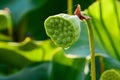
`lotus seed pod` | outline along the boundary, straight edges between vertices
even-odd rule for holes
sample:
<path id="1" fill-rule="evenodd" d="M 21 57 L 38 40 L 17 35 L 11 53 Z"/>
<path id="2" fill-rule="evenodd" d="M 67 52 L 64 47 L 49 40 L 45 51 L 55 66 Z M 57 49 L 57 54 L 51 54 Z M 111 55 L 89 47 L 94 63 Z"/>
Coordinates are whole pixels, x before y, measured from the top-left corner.
<path id="1" fill-rule="evenodd" d="M 108 71 L 103 72 L 100 78 L 100 80 L 120 80 L 120 75 L 116 70 L 112 69 L 110 70 L 106 70 Z"/>
<path id="2" fill-rule="evenodd" d="M 61 14 L 57 14 L 59 15 L 54 15 L 47 18 L 44 23 L 45 29 L 47 34 L 56 45 L 64 48 L 70 47 L 74 42 L 76 42 L 79 37 L 80 33 L 80 19 L 75 15 Z"/>
<path id="3" fill-rule="evenodd" d="M 9 15 L 9 10 L 7 8 L 4 10 L 0 10 L 0 30 L 6 29 L 9 25 L 10 27 L 11 22 L 10 19 L 11 21 L 10 13 Z"/>

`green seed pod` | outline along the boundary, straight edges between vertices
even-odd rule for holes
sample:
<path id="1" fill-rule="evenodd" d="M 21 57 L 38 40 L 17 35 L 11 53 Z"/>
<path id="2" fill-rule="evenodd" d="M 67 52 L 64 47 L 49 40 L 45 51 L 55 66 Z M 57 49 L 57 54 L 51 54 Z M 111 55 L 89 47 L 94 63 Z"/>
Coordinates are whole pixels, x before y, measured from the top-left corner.
<path id="1" fill-rule="evenodd" d="M 80 33 L 80 19 L 75 15 L 61 14 L 57 14 L 59 15 L 54 15 L 47 18 L 44 23 L 46 32 L 47 34 L 52 40 L 56 45 L 64 48 L 70 47 L 79 37 Z"/>
<path id="2" fill-rule="evenodd" d="M 100 80 L 120 80 L 120 76 L 119 72 L 115 71 L 117 70 L 112 69 L 110 70 L 106 70 L 108 71 L 103 72 L 100 78 Z"/>

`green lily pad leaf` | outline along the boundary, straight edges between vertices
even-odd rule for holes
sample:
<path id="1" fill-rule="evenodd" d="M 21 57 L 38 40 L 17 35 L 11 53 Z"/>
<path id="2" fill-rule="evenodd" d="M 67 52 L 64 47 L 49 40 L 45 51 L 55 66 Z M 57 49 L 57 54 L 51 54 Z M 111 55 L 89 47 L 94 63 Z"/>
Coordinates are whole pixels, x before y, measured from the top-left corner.
<path id="1" fill-rule="evenodd" d="M 0 41 L 8 42 L 13 40 L 12 39 L 12 38 L 3 34 L 0 34 Z"/>
<path id="2" fill-rule="evenodd" d="M 19 72 L 8 76 L 0 76 L 0 80 L 48 80 L 48 75 L 49 71 L 48 73 L 49 69 L 48 71 L 50 64 L 48 63 L 44 63 L 30 67 L 26 67 L 24 68 Z"/>
<path id="3" fill-rule="evenodd" d="M 112 57 L 110 56 L 106 56 L 105 58 L 104 56 L 103 63 L 104 61 L 104 66 L 105 70 L 110 69 L 115 69 L 120 70 L 120 62 Z M 112 64 L 114 65 L 111 65 Z"/>
<path id="4" fill-rule="evenodd" d="M 51 80 L 84 80 L 85 76 L 84 69 L 85 69 L 86 59 L 83 57 L 78 57 L 74 55 L 67 55 L 69 54 L 65 55 L 63 50 L 60 48 L 59 48 L 54 52 L 56 53 L 53 58 L 52 63 L 51 78 Z"/>
<path id="5" fill-rule="evenodd" d="M 6 49 L 2 48 L 0 48 L 0 63 L 2 63 L 13 66 L 15 67 L 15 66 L 19 68 L 23 67 L 31 63 L 31 61 L 26 58 L 25 57 L 21 55 L 17 52 L 13 50 Z"/>
<path id="6" fill-rule="evenodd" d="M 19 67 L 23 67 L 31 63 L 36 62 L 49 61 L 53 58 L 51 57 L 55 54 L 52 54 L 52 52 L 55 48 L 56 50 L 56 47 L 52 42 L 51 40 L 41 41 L 33 41 L 29 38 L 26 38 L 26 40 L 20 43 L 10 42 L 0 42 L 0 62 L 8 64 Z"/>
<path id="7" fill-rule="evenodd" d="M 95 36 L 99 44 L 104 51 L 108 54 L 119 60 L 120 60 L 120 14 L 119 16 L 120 12 L 120 2 L 117 0 L 101 0 L 97 1 L 93 4 L 86 10 L 88 14 L 92 19 L 91 18 L 92 22 L 91 21 L 94 30 Z"/>

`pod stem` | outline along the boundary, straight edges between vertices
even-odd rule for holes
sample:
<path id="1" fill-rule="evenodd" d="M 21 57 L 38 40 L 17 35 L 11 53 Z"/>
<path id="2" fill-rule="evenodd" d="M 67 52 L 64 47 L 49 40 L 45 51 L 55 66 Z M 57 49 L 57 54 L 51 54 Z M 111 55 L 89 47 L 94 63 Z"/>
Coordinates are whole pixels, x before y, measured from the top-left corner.
<path id="1" fill-rule="evenodd" d="M 66 13 L 71 14 L 72 14 L 72 5 L 73 1 L 71 0 L 67 0 L 67 8 L 68 12 Z"/>
<path id="2" fill-rule="evenodd" d="M 84 19 L 86 20 L 88 33 L 89 39 L 90 50 L 91 62 L 91 80 L 96 80 L 96 73 L 95 62 L 95 58 L 94 45 L 94 37 L 92 28 L 90 23 L 90 19 Z"/>
<path id="3" fill-rule="evenodd" d="M 78 16 L 80 20 L 85 20 L 87 24 L 87 27 L 89 39 L 90 50 L 91 62 L 91 80 L 96 80 L 96 71 L 95 62 L 95 58 L 94 45 L 94 37 L 92 27 L 90 23 L 90 17 L 88 16 L 82 15 L 81 10 L 81 8 L 79 4 L 78 5 L 74 13 L 74 14 Z"/>

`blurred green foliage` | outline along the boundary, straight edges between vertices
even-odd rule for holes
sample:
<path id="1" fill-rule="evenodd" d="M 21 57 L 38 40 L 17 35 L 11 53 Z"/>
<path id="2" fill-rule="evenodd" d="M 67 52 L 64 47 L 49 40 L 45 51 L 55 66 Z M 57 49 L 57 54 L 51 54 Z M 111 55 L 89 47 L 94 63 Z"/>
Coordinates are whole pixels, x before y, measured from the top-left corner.
<path id="1" fill-rule="evenodd" d="M 119 1 L 115 0 L 108 0 L 104 1 L 102 0 L 100 1 L 95 3 L 91 6 L 89 7 L 87 11 L 88 11 L 88 13 L 92 18 L 92 23 L 96 38 L 99 42 L 99 43 L 105 51 L 107 53 L 111 55 L 115 58 L 119 60 L 120 60 L 120 14 L 119 16 L 120 12 L 119 9 L 120 9 L 120 5 Z"/>
<path id="2" fill-rule="evenodd" d="M 48 16 L 60 13 L 67 13 L 67 0 L 0 0 L 0 9 L 2 9 L 9 8 L 11 17 L 13 34 L 14 35 L 10 36 L 7 31 L 8 27 L 2 30 L 0 30 L 0 80 L 90 80 L 90 62 L 88 58 L 89 56 L 89 50 L 88 35 L 85 22 L 81 22 L 81 33 L 80 37 L 76 43 L 68 49 L 63 49 L 55 46 L 53 42 L 49 39 L 45 32 L 44 27 L 44 21 Z M 73 12 L 77 5 L 78 4 L 80 4 L 83 11 L 84 9 L 91 18 L 91 24 L 92 24 L 95 36 L 95 42 L 96 62 L 97 80 L 99 80 L 100 77 L 103 71 L 110 69 L 113 69 L 120 70 L 120 62 L 119 58 L 120 54 L 120 17 L 119 13 L 120 3 L 118 0 L 97 0 L 99 1 L 91 0 L 73 0 Z"/>

